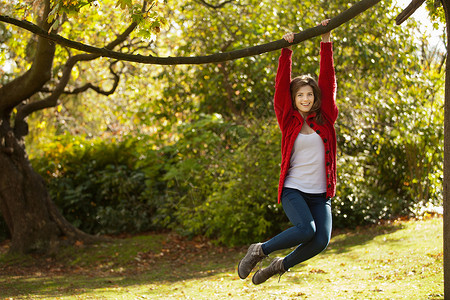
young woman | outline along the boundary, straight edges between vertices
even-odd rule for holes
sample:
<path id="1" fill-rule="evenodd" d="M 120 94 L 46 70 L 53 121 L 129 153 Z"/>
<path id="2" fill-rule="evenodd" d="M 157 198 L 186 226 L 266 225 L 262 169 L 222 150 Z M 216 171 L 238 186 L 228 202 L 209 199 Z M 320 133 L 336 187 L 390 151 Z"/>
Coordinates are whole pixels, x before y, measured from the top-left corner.
<path id="1" fill-rule="evenodd" d="M 278 194 L 278 203 L 282 203 L 283 208 L 293 226 L 264 243 L 251 244 L 247 253 L 238 266 L 238 274 L 241 279 L 245 279 L 256 265 L 272 252 L 297 246 L 295 250 L 283 258 L 275 258 L 267 268 L 260 269 L 253 275 L 252 283 L 261 284 L 275 274 L 283 274 L 292 267 L 317 255 L 326 248 L 331 237 L 332 218 L 331 209 L 331 197 L 335 196 L 336 176 L 336 136 L 334 126 L 338 113 L 335 99 L 336 91 L 336 84 L 333 60 L 332 44 L 330 40 L 330 32 L 322 35 L 320 55 L 320 71 L 318 83 L 308 74 L 291 79 L 292 47 L 282 49 L 278 67 L 275 86 L 274 107 L 280 129 L 282 133 L 282 158 Z M 283 38 L 290 43 L 294 42 L 294 33 L 288 33 Z M 330 20 L 323 20 L 321 26 L 326 26 Z"/>

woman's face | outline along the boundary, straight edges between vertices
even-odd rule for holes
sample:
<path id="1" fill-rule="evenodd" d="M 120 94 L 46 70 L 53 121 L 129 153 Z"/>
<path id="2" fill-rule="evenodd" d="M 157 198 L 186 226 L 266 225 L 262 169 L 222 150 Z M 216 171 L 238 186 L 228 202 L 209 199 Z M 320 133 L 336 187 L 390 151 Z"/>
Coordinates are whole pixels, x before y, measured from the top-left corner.
<path id="1" fill-rule="evenodd" d="M 308 85 L 307 85 L 300 87 L 298 91 L 295 94 L 295 104 L 298 111 L 303 114 L 307 115 L 310 111 L 314 103 L 314 92 L 312 87 Z"/>

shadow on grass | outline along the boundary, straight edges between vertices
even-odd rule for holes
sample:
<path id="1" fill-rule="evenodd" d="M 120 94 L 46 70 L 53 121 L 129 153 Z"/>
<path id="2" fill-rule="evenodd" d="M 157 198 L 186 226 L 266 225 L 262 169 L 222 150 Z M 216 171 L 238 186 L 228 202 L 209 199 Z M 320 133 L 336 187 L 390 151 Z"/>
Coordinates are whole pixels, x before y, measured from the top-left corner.
<path id="1" fill-rule="evenodd" d="M 0 256 L 0 299 L 33 297 L 37 298 L 75 296 L 103 290 L 124 290 L 132 286 L 157 285 L 163 283 L 169 284 L 190 279 L 200 279 L 224 273 L 230 273 L 235 274 L 237 264 L 246 252 L 247 247 L 231 248 L 215 246 L 207 241 L 188 241 L 172 234 L 162 235 L 120 240 L 111 244 L 81 247 L 79 248 L 71 247 L 52 257 L 27 256 L 24 258 Z M 354 247 L 363 245 L 371 241 L 378 236 L 392 233 L 403 228 L 402 224 L 396 223 L 360 228 L 353 230 L 336 230 L 328 248 L 322 255 L 338 254 L 352 251 Z"/>
<path id="2" fill-rule="evenodd" d="M 144 293 L 156 288 L 160 283 L 173 283 L 194 278 L 199 279 L 230 271 L 226 269 L 219 271 L 190 272 L 189 275 L 179 276 L 170 273 L 175 270 L 170 266 L 161 265 L 161 268 L 167 270 L 156 270 L 153 272 L 149 271 L 145 273 L 133 275 L 129 274 L 116 274 L 118 275 L 106 274 L 97 276 L 87 275 L 76 275 L 70 274 L 64 275 L 39 277 L 31 276 L 0 278 L 0 299 L 16 299 L 20 298 L 35 299 L 46 299 L 50 297 L 56 297 L 79 296 L 86 294 L 87 298 L 93 298 L 89 294 L 102 295 L 107 289 L 110 293 L 124 294 L 128 288 L 135 286 L 142 286 L 147 285 L 147 291 L 143 290 Z M 104 298 L 100 297 L 94 299 L 109 299 L 105 294 Z M 154 283 L 153 287 L 149 286 Z"/>
<path id="3" fill-rule="evenodd" d="M 352 230 L 335 230 L 329 245 L 327 249 L 327 253 L 339 254 L 351 251 L 355 246 L 361 246 L 371 241 L 375 238 L 379 236 L 393 233 L 404 228 L 404 224 L 397 222 L 393 223 L 388 223 L 380 225 L 373 225 L 362 228 L 358 227 Z M 395 242 L 394 240 L 390 240 L 391 242 Z"/>
<path id="4" fill-rule="evenodd" d="M 154 239 L 150 234 L 140 241 L 126 239 L 107 244 L 103 244 L 79 247 L 68 247 L 56 255 L 50 256 L 0 254 L 0 299 L 39 298 L 77 296 L 98 291 L 101 295 L 105 290 L 123 290 L 130 286 L 168 284 L 191 279 L 200 279 L 223 273 L 233 273 L 242 252 L 242 248 L 229 248 L 216 246 L 206 241 L 190 241 L 171 234 L 165 234 L 163 239 L 161 235 Z"/>

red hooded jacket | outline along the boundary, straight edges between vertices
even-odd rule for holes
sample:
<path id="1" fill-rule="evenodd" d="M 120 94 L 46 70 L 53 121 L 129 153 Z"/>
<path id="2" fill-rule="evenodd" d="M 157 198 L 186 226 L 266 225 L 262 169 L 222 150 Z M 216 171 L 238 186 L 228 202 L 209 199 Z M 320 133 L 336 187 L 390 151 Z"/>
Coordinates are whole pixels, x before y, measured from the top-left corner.
<path id="1" fill-rule="evenodd" d="M 325 148 L 325 161 L 327 189 L 326 194 L 327 198 L 335 196 L 336 187 L 336 136 L 334 125 L 338 115 L 338 109 L 336 103 L 336 82 L 333 59 L 332 42 L 321 42 L 320 59 L 320 72 L 318 82 L 322 95 L 322 100 L 321 111 L 324 118 L 324 124 L 317 124 L 314 120 L 315 113 L 310 114 L 306 120 L 307 124 L 322 138 Z M 276 79 L 274 102 L 274 107 L 278 123 L 282 133 L 281 154 L 282 154 L 281 169 L 278 191 L 278 203 L 280 203 L 282 191 L 287 174 L 290 167 L 290 157 L 294 143 L 305 121 L 299 112 L 293 108 L 291 97 L 290 89 L 292 62 L 292 51 L 287 48 L 283 48 L 281 52 Z"/>

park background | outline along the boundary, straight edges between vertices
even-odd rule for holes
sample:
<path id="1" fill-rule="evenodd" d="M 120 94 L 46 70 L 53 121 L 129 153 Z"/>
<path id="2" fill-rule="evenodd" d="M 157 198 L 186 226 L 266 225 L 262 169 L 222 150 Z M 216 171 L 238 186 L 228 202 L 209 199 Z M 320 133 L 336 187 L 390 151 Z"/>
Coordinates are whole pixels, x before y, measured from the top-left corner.
<path id="1" fill-rule="evenodd" d="M 114 235 L 169 231 L 191 239 L 203 237 L 218 247 L 234 247 L 269 238 L 288 226 L 288 221 L 276 201 L 279 170 L 281 137 L 273 111 L 273 90 L 279 51 L 237 60 L 207 65 L 159 66 L 101 59 L 77 64 L 72 72 L 71 90 L 89 83 L 103 90 L 114 89 L 110 96 L 101 95 L 91 88 L 81 93 L 64 94 L 56 107 L 32 114 L 27 120 L 30 130 L 25 143 L 33 168 L 44 178 L 50 195 L 68 221 L 83 231 L 95 235 Z M 338 141 L 338 177 L 337 194 L 332 203 L 334 228 L 344 230 L 382 223 L 401 218 L 421 218 L 442 213 L 444 90 L 445 49 L 413 18 L 397 27 L 394 20 L 402 7 L 391 1 L 382 1 L 379 5 L 332 31 L 340 113 L 336 126 Z M 142 28 L 130 36 L 121 50 L 156 56 L 186 56 L 228 51 L 279 39 L 285 32 L 302 30 L 316 25 L 321 19 L 334 16 L 351 5 L 346 1 L 304 1 L 300 3 L 246 0 L 213 7 L 202 1 L 158 2 L 155 11 L 164 16 L 154 28 Z M 77 15 L 61 25 L 60 34 L 95 46 L 109 40 L 128 22 L 113 1 L 103 1 L 92 7 L 83 9 Z M 33 51 L 32 34 L 2 23 L 1 84 L 5 84 L 28 67 Z M 319 37 L 294 46 L 293 73 L 318 75 Z M 0 240 L 10 239 L 6 224 L 0 220 Z M 68 51 L 61 47 L 56 52 L 55 62 L 63 62 Z M 435 17 L 429 23 L 443 34 L 442 21 Z M 116 87 L 115 75 L 121 77 Z"/>

